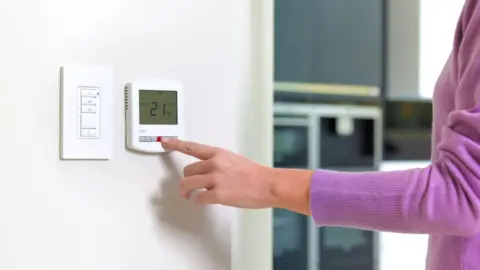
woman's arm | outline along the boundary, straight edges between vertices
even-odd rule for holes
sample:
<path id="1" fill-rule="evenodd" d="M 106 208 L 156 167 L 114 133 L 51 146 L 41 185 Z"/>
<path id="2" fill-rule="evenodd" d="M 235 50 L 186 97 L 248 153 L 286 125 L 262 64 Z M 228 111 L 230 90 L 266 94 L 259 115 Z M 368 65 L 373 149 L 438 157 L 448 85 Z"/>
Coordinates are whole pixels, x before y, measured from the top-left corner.
<path id="1" fill-rule="evenodd" d="M 314 174 L 311 184 L 311 205 L 313 217 L 318 225 L 327 226 L 342 226 L 387 231 L 413 233 L 444 234 L 467 236 L 475 235 L 480 232 L 480 181 L 479 177 L 480 169 L 478 160 L 457 156 L 466 149 L 459 146 L 451 153 L 444 153 L 441 161 L 426 168 L 392 172 L 346 173 L 319 170 Z"/>

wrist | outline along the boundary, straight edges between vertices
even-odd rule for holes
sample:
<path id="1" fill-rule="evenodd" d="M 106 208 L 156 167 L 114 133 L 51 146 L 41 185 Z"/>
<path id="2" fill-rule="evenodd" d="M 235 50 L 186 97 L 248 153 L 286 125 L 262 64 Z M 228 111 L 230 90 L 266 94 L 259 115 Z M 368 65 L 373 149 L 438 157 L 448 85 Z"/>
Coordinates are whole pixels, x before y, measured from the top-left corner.
<path id="1" fill-rule="evenodd" d="M 313 175 L 313 171 L 309 170 L 272 168 L 270 183 L 271 182 L 273 198 L 273 207 L 277 208 L 281 208 L 307 215 L 310 215 L 310 183 Z"/>

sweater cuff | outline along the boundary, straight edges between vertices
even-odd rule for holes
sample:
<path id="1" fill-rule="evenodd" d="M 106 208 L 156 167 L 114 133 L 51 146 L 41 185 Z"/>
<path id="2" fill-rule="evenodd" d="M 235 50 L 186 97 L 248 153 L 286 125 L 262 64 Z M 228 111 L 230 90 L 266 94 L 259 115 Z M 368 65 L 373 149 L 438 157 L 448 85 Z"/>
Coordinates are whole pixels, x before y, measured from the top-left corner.
<path id="1" fill-rule="evenodd" d="M 346 172 L 340 172 L 324 170 L 316 170 L 313 175 L 310 186 L 310 205 L 313 219 L 318 226 L 340 226 L 364 228 L 377 228 L 388 227 L 397 222 L 401 222 L 405 219 L 404 193 L 405 189 L 404 172 L 362 172 L 358 173 Z"/>

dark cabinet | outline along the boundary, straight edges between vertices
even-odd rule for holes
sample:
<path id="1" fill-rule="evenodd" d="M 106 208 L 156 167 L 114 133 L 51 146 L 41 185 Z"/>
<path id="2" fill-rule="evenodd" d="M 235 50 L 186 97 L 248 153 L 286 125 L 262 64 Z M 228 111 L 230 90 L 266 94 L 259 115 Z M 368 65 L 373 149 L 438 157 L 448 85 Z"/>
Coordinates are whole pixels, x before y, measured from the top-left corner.
<path id="1" fill-rule="evenodd" d="M 294 168 L 307 169 L 309 165 L 308 160 L 309 153 L 308 144 L 308 132 L 309 132 L 307 124 L 301 125 L 307 120 L 301 119 L 275 118 L 274 137 L 274 161 L 275 167 L 282 168 Z M 296 123 L 297 121 L 301 124 Z"/>
<path id="2" fill-rule="evenodd" d="M 314 49 L 315 17 L 314 8 L 316 0 L 303 0 L 299 1 L 285 0 L 275 0 L 275 38 L 274 42 L 275 50 L 275 81 L 314 82 Z"/>
<path id="3" fill-rule="evenodd" d="M 385 104 L 385 124 L 383 152 L 384 160 L 389 161 L 410 161 L 431 160 L 432 130 L 432 103 L 429 101 L 387 101 Z"/>
<path id="4" fill-rule="evenodd" d="M 350 119 L 353 129 L 350 135 L 340 135 L 337 131 L 338 119 L 331 117 L 320 118 L 321 142 L 319 151 L 322 168 L 343 170 L 347 169 L 352 170 L 370 170 L 378 168 L 378 160 L 375 151 L 375 143 L 381 140 L 379 128 L 375 129 L 375 119 Z"/>
<path id="5" fill-rule="evenodd" d="M 274 262 L 274 270 L 309 270 L 308 265 L 308 250 L 309 232 L 308 234 L 309 219 L 305 216 L 281 209 L 275 209 L 274 212 Z"/>
<path id="6" fill-rule="evenodd" d="M 381 87 L 382 83 L 383 57 L 383 0 L 304 0 L 300 1 L 284 0 L 275 0 L 275 80 L 279 81 L 342 84 L 374 86 Z"/>

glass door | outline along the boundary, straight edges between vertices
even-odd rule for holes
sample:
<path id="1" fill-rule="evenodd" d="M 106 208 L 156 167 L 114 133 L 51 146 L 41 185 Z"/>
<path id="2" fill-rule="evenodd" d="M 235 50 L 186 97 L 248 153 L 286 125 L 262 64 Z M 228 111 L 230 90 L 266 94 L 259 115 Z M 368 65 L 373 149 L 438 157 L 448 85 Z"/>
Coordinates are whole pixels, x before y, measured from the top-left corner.
<path id="1" fill-rule="evenodd" d="M 326 227 L 320 229 L 320 256 L 319 269 L 324 270 L 375 270 L 375 244 L 374 233 L 370 231 L 338 227 Z"/>

